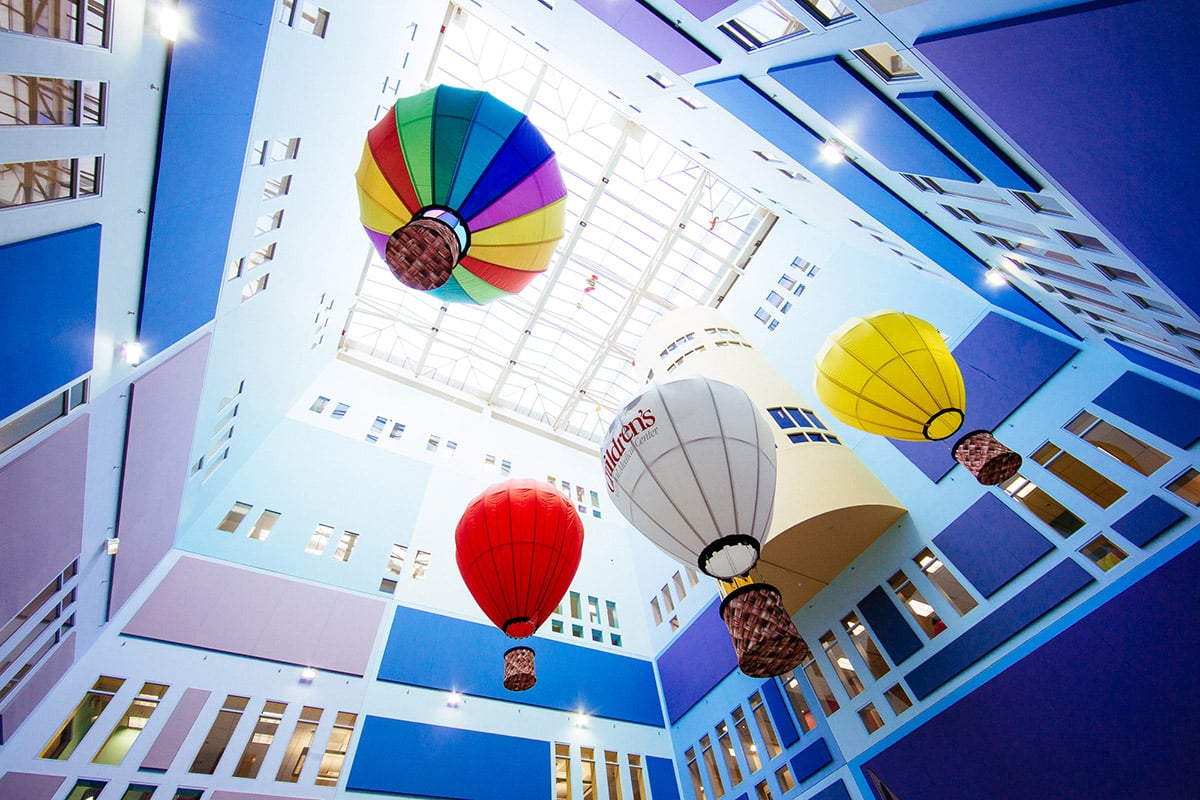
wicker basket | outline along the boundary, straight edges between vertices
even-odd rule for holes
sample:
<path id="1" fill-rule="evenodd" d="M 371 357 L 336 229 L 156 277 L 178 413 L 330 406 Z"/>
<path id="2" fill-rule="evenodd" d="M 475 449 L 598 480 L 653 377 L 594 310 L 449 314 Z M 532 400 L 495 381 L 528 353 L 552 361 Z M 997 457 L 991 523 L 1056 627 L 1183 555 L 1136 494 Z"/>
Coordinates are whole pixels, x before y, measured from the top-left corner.
<path id="1" fill-rule="evenodd" d="M 533 649 L 525 646 L 519 646 L 510 649 L 504 653 L 505 665 L 503 684 L 506 689 L 516 692 L 524 691 L 534 686 L 536 682 L 535 661 L 535 654 Z"/>
<path id="2" fill-rule="evenodd" d="M 781 595 L 775 587 L 764 583 L 753 583 L 741 586 L 729 593 L 721 603 L 720 612 L 730 633 L 740 668 L 746 675 L 756 678 L 773 677 L 795 668 L 809 656 L 809 648 L 797 631 L 783 604 Z"/>
<path id="3" fill-rule="evenodd" d="M 953 446 L 953 457 L 975 476 L 979 483 L 985 485 L 994 485 L 1004 482 L 1016 474 L 1022 463 L 1022 457 L 995 439 L 988 430 L 976 430 L 965 435 Z"/>
<path id="4" fill-rule="evenodd" d="M 423 291 L 435 289 L 445 284 L 459 259 L 460 253 L 459 241 L 453 229 L 439 220 L 419 217 L 414 219 L 391 235 L 386 244 L 386 260 L 391 271 L 400 282 L 411 288 Z"/>

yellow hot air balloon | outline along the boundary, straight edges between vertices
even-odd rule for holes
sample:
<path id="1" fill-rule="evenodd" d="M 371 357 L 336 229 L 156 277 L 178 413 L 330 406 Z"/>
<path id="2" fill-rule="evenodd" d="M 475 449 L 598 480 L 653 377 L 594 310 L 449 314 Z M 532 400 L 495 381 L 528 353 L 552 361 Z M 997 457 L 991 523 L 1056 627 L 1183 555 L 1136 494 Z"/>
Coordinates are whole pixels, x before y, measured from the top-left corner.
<path id="1" fill-rule="evenodd" d="M 837 419 L 855 428 L 896 439 L 936 441 L 950 437 L 960 428 L 965 417 L 966 399 L 962 375 L 940 333 L 927 321 L 899 311 L 884 311 L 851 319 L 830 335 L 816 356 L 815 393 Z M 971 431 L 954 444 L 953 456 L 985 484 L 1000 483 L 1015 474 L 1021 463 L 1021 457 L 994 439 L 988 431 Z"/>

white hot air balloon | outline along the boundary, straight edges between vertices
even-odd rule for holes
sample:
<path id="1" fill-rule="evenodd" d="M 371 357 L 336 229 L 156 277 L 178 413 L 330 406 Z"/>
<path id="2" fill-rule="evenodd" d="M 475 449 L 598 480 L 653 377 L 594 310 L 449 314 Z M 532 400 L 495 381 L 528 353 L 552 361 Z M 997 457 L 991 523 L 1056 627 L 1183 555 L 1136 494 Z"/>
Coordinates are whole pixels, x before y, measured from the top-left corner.
<path id="1" fill-rule="evenodd" d="M 773 435 L 765 419 L 742 388 L 695 375 L 663 383 L 654 383 L 620 411 L 607 432 L 602 455 L 608 491 L 615 505 L 633 526 L 657 546 L 683 563 L 695 563 L 706 574 L 726 580 L 746 574 L 757 562 L 760 546 L 767 535 L 773 511 L 776 476 L 776 459 Z"/>

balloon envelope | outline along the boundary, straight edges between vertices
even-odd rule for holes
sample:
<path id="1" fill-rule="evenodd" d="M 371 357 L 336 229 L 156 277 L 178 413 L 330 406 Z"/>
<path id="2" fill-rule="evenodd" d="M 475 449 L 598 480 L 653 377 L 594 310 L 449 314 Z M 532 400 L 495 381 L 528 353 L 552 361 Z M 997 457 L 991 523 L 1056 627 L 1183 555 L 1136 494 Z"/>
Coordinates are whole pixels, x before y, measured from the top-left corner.
<path id="1" fill-rule="evenodd" d="M 552 149 L 525 115 L 484 92 L 440 86 L 396 102 L 391 112 L 369 131 L 356 177 L 360 204 L 360 218 L 374 246 L 386 260 L 388 239 L 416 217 L 436 216 L 450 226 L 460 242 L 458 259 L 444 284 L 429 291 L 436 297 L 450 301 L 482 303 L 519 291 L 546 268 L 563 231 L 566 190 Z"/>
<path id="2" fill-rule="evenodd" d="M 961 373 L 940 333 L 929 322 L 901 312 L 886 311 L 851 319 L 830 335 L 816 356 L 815 393 L 839 420 L 861 430 L 903 440 L 939 440 L 950 436 L 961 426 L 965 411 L 965 390 Z"/>
<path id="3" fill-rule="evenodd" d="M 607 432 L 603 457 L 609 495 L 622 514 L 653 543 L 685 564 L 695 564 L 714 577 L 729 578 L 746 573 L 757 561 L 759 546 L 766 538 L 773 511 L 776 475 L 775 443 L 765 419 L 742 389 L 697 375 L 650 386 L 620 411 Z"/>
<path id="4" fill-rule="evenodd" d="M 512 479 L 491 486 L 469 503 L 456 528 L 455 537 L 457 565 L 468 589 L 489 619 L 510 637 L 522 638 L 532 635 L 553 611 L 567 590 L 580 562 L 583 539 L 583 525 L 573 504 L 550 484 L 530 479 Z"/>

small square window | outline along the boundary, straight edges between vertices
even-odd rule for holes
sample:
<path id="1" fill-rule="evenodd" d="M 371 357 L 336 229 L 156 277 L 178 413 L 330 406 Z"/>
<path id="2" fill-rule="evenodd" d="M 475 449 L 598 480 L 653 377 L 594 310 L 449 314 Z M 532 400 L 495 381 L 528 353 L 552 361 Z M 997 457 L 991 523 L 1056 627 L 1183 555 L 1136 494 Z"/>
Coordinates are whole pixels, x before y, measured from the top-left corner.
<path id="1" fill-rule="evenodd" d="M 798 0 L 826 24 L 851 19 L 855 16 L 846 4 L 838 0 Z"/>
<path id="2" fill-rule="evenodd" d="M 573 637 L 583 639 L 583 626 L 577 624 L 573 624 L 571 632 Z"/>
<path id="3" fill-rule="evenodd" d="M 900 684 L 896 684 L 885 691 L 885 695 L 894 713 L 898 715 L 914 705 L 914 704 Z"/>
<path id="4" fill-rule="evenodd" d="M 919 74 L 892 46 L 886 43 L 881 43 L 854 50 L 854 54 L 862 60 L 886 81 L 920 78 Z"/>
<path id="5" fill-rule="evenodd" d="M 331 417 L 334 419 L 342 419 L 349 410 L 349 404 L 339 402 L 331 413 Z"/>
<path id="6" fill-rule="evenodd" d="M 1200 506 L 1200 472 L 1193 468 L 1189 469 L 1167 485 L 1167 489 L 1194 506 Z"/>
<path id="7" fill-rule="evenodd" d="M 790 13 L 779 3 L 774 0 L 762 0 L 756 4 L 745 9 L 736 16 L 719 26 L 720 30 L 736 42 L 746 51 L 751 51 L 808 33 L 809 31 L 800 20 Z"/>
<path id="8" fill-rule="evenodd" d="M 394 594 L 397 587 L 397 581 L 393 579 L 385 578 L 380 581 L 379 591 L 390 594 Z"/>
<path id="9" fill-rule="evenodd" d="M 230 510 L 216 528 L 219 530 L 229 532 L 234 532 L 251 509 L 251 505 L 240 502 L 235 502 Z"/>
<path id="10" fill-rule="evenodd" d="M 592 641 L 600 643 L 603 643 L 604 638 L 602 630 L 596 629 L 591 629 L 591 633 Z"/>
<path id="11" fill-rule="evenodd" d="M 555 619 L 557 620 L 551 620 L 551 629 L 553 633 L 560 634 L 564 633 L 564 621 Z"/>
<path id="12" fill-rule="evenodd" d="M 620 634 L 610 633 L 610 641 L 613 646 L 620 647 L 622 646 L 622 639 Z"/>
<path id="13" fill-rule="evenodd" d="M 1128 554 L 1105 536 L 1100 535 L 1081 548 L 1080 552 L 1087 557 L 1103 571 L 1108 571 L 1127 558 Z"/>
<path id="14" fill-rule="evenodd" d="M 1058 230 L 1057 232 L 1074 248 L 1110 254 L 1111 250 L 1105 246 L 1099 238 L 1087 234 Z"/>
<path id="15" fill-rule="evenodd" d="M 868 733 L 872 733 L 878 730 L 884 726 L 884 720 L 872 703 L 868 705 L 858 711 L 858 715 Z"/>

